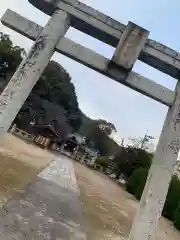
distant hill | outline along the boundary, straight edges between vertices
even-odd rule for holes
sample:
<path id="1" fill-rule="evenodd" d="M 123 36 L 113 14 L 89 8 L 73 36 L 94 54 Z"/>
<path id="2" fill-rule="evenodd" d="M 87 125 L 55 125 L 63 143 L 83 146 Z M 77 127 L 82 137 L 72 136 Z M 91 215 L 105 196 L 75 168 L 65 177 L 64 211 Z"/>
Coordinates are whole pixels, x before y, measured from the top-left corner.
<path id="1" fill-rule="evenodd" d="M 60 123 L 68 125 L 68 129 L 71 129 L 71 133 L 77 131 L 81 125 L 82 120 L 82 113 L 79 108 L 76 94 L 75 89 L 70 76 L 62 66 L 56 62 L 51 61 L 44 72 L 40 79 L 33 89 L 32 92 L 26 101 L 21 109 L 15 122 L 18 120 L 18 124 L 23 122 L 23 128 L 28 128 L 29 122 L 34 122 L 39 125 L 41 121 L 51 124 Z"/>
<path id="2" fill-rule="evenodd" d="M 33 89 L 30 95 L 23 105 L 14 122 L 18 124 L 22 128 L 30 131 L 32 123 L 39 126 L 41 124 L 50 124 L 55 128 L 67 129 L 68 131 L 75 132 L 79 131 L 83 135 L 89 137 L 94 135 L 94 141 L 103 154 L 116 151 L 118 146 L 107 134 L 107 128 L 101 129 L 97 128 L 98 122 L 89 118 L 80 110 L 74 86 L 71 80 L 69 73 L 58 63 L 54 61 L 50 61 L 47 67 L 39 80 Z M 0 36 L 0 91 L 2 91 L 19 65 L 25 53 L 25 51 L 18 46 L 14 46 L 9 36 L 4 34 L 1 31 Z M 113 124 L 107 123 L 103 120 L 101 120 L 103 126 L 107 125 L 109 127 L 113 126 Z"/>

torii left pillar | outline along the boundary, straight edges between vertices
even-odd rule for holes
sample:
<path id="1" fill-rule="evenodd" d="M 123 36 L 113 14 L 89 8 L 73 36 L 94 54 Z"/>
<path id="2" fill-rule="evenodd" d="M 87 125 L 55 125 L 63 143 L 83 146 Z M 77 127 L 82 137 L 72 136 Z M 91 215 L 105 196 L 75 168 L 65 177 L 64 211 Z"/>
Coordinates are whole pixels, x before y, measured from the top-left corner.
<path id="1" fill-rule="evenodd" d="M 41 33 L 36 40 L 28 54 L 26 59 L 24 59 L 8 84 L 0 96 L 0 137 L 4 135 L 8 130 L 11 124 L 15 118 L 25 101 L 29 95 L 32 89 L 35 85 L 48 64 L 52 56 L 55 51 L 55 47 L 60 40 L 66 33 L 70 25 L 70 19 L 69 15 L 65 12 L 61 10 L 57 10 L 53 15 Z"/>

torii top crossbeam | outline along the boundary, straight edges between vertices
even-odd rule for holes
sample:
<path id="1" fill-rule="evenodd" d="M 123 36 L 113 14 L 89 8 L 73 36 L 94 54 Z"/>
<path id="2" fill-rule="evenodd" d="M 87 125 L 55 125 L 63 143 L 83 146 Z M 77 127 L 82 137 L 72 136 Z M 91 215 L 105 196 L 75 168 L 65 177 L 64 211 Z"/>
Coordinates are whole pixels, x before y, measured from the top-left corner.
<path id="1" fill-rule="evenodd" d="M 125 25 L 86 5 L 76 0 L 29 0 L 29 2 L 42 11 L 48 15 L 52 15 L 54 11 L 58 8 L 65 11 L 71 15 L 71 25 L 77 29 L 110 45 L 114 47 L 117 47 L 119 41 L 126 27 Z M 180 79 L 180 54 L 172 49 L 153 40 L 149 39 L 146 42 L 144 47 L 139 56 L 139 60 L 177 79 Z"/>

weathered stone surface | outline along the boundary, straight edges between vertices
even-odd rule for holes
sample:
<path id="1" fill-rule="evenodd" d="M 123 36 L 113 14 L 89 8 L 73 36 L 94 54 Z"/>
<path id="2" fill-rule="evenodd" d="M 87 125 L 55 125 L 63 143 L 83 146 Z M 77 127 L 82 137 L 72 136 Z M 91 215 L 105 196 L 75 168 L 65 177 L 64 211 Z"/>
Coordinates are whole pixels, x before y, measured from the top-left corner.
<path id="1" fill-rule="evenodd" d="M 143 94 L 152 98 L 153 99 L 169 106 L 171 106 L 174 100 L 175 96 L 173 91 L 162 86 L 156 83 L 151 80 L 140 75 L 132 71 L 127 78 L 127 71 L 122 71 L 122 69 L 118 67 L 114 66 L 109 66 L 110 60 L 97 53 L 74 42 L 64 37 L 59 42 L 56 47 L 56 51 L 65 55 L 91 68 L 96 71 L 105 75 Z M 3 24 L 7 26 L 34 41 L 41 32 L 43 28 L 34 22 L 30 21 L 16 13 L 8 9 L 4 15 L 1 20 Z"/>
<path id="2" fill-rule="evenodd" d="M 71 25 L 79 30 L 84 32 L 114 47 L 117 47 L 119 41 L 126 27 L 125 25 L 98 11 L 76 0 L 29 0 L 29 2 L 47 14 L 52 15 L 57 6 L 61 10 L 68 12 L 72 17 Z M 175 78 L 180 79 L 180 53 L 160 43 L 150 39 L 148 39 L 143 50 L 141 52 L 139 59 L 144 62 L 165 73 Z"/>
<path id="3" fill-rule="evenodd" d="M 33 88 L 39 79 L 42 73 L 48 64 L 55 50 L 55 48 L 60 39 L 64 36 L 67 31 L 69 27 L 70 19 L 68 14 L 58 9 L 46 25 L 43 30 L 38 36 L 35 42 L 25 58 L 22 62 L 17 70 L 3 91 L 0 96 L 0 136 L 6 133 L 10 126 L 16 116 Z"/>
<path id="4" fill-rule="evenodd" d="M 129 22 L 121 37 L 112 59 L 112 63 L 113 62 L 130 71 L 131 71 L 136 61 L 139 57 L 140 52 L 141 52 L 144 47 L 148 37 L 149 33 L 147 30 L 131 22 Z"/>
<path id="5" fill-rule="evenodd" d="M 129 239 L 132 240 L 155 240 L 155 233 L 158 226 L 159 220 L 162 214 L 162 212 L 166 198 L 170 181 L 174 172 L 175 167 L 180 148 L 180 82 L 178 82 L 176 89 L 176 98 L 172 107 L 168 111 L 168 112 L 162 132 L 160 136 L 159 142 L 157 146 L 149 173 L 145 188 L 141 199 L 139 212 L 138 210 Z"/>
<path id="6" fill-rule="evenodd" d="M 70 160 L 64 157 L 61 157 L 55 161 L 43 171 L 39 175 L 36 182 L 28 186 L 24 193 L 11 200 L 4 206 L 4 210 L 0 214 L 0 239 L 13 240 L 11 239 L 24 240 L 61 240 L 59 239 L 86 240 L 86 227 L 79 197 L 79 191 L 76 182 L 73 166 Z"/>

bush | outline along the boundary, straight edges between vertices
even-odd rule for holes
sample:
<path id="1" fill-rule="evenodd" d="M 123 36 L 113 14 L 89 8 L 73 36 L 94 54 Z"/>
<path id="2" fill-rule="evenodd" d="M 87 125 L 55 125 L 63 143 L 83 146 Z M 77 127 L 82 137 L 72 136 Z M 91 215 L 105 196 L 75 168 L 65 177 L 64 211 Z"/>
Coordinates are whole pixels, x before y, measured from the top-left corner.
<path id="1" fill-rule="evenodd" d="M 163 216 L 174 222 L 175 227 L 179 230 L 180 230 L 180 181 L 178 177 L 173 175 L 170 185 L 166 201 L 164 207 L 163 212 Z M 147 168 L 140 168 L 136 170 L 135 170 L 129 179 L 126 186 L 127 191 L 135 196 L 138 200 L 141 198 L 149 171 Z"/>
<path id="2" fill-rule="evenodd" d="M 167 197 L 163 211 L 163 216 L 168 218 L 168 219 L 173 221 L 174 215 L 176 210 L 177 210 L 179 202 L 180 202 L 180 181 L 177 176 L 173 176 L 171 181 Z"/>
<path id="3" fill-rule="evenodd" d="M 147 169 L 142 169 L 141 174 L 140 172 L 141 180 L 135 191 L 135 197 L 139 200 L 140 200 L 143 193 L 146 182 L 148 175 L 149 170 Z"/>
<path id="4" fill-rule="evenodd" d="M 179 231 L 180 229 L 180 201 L 178 205 L 178 206 L 174 214 L 174 216 L 173 221 L 175 226 Z"/>
<path id="5" fill-rule="evenodd" d="M 115 156 L 115 168 L 117 175 L 125 174 L 126 178 L 130 178 L 134 171 L 140 168 L 142 168 L 149 169 L 151 165 L 152 159 L 152 154 L 149 153 L 144 150 L 130 147 L 126 148 L 122 148 L 120 152 Z"/>
<path id="6" fill-rule="evenodd" d="M 108 157 L 99 157 L 97 158 L 95 163 L 98 165 L 102 166 L 104 170 L 105 169 L 109 166 L 109 161 Z"/>
<path id="7" fill-rule="evenodd" d="M 126 186 L 127 191 L 132 194 L 138 199 L 140 199 L 142 195 L 146 182 L 148 174 L 148 172 L 149 170 L 145 168 L 140 168 L 136 170 L 135 170 L 129 179 Z"/>

